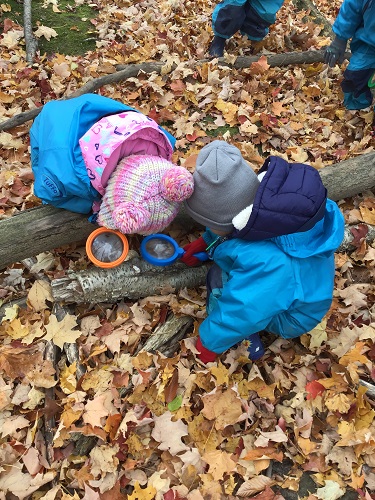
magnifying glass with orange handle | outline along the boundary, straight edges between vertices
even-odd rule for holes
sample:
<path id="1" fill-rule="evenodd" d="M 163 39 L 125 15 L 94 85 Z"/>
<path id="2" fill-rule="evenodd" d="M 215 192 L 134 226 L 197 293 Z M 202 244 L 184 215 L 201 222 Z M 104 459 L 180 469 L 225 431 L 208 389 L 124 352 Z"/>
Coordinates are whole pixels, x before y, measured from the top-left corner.
<path id="1" fill-rule="evenodd" d="M 129 250 L 129 245 L 126 236 L 118 231 L 108 229 L 104 227 L 100 227 L 90 234 L 86 242 L 86 252 L 91 262 L 98 267 L 107 269 L 116 267 L 122 263 L 127 257 Z"/>

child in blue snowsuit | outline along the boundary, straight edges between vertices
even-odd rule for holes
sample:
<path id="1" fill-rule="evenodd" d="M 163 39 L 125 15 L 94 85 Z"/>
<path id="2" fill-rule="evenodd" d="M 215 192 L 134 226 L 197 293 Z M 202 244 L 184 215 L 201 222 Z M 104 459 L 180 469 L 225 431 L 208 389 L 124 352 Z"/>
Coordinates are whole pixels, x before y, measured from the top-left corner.
<path id="1" fill-rule="evenodd" d="M 249 354 L 253 361 L 265 353 L 258 332 L 265 331 L 287 338 L 297 337 L 311 330 L 319 323 L 330 308 L 333 294 L 335 269 L 334 252 L 342 241 L 344 232 L 344 219 L 336 203 L 328 199 L 318 171 L 309 165 L 288 162 L 280 157 L 269 156 L 257 176 L 246 162 L 237 148 L 222 141 L 214 141 L 202 149 L 198 156 L 194 175 L 194 193 L 183 203 L 188 214 L 207 228 L 203 236 L 184 247 L 185 253 L 181 259 L 185 264 L 193 266 L 199 263 L 193 254 L 206 250 L 214 262 L 207 275 L 207 317 L 200 325 L 197 345 L 200 359 L 204 362 L 214 361 L 216 356 L 245 339 L 250 339 Z"/>
<path id="2" fill-rule="evenodd" d="M 368 85 L 368 81 L 375 71 L 375 0 L 344 0 L 341 6 L 333 27 L 335 38 L 325 51 L 325 61 L 331 68 L 337 63 L 341 64 L 345 57 L 345 52 L 348 40 L 351 39 L 350 48 L 352 53 L 349 64 L 343 75 L 344 79 L 341 85 L 344 95 L 344 104 L 347 109 L 356 110 L 366 108 L 372 104 L 372 95 Z"/>
<path id="3" fill-rule="evenodd" d="M 177 214 L 182 202 L 193 190 L 193 177 L 186 169 L 171 162 L 175 140 L 173 136 L 153 120 L 131 107 L 106 97 L 94 94 L 86 94 L 75 98 L 48 102 L 35 120 L 30 130 L 31 160 L 35 180 L 34 192 L 45 203 L 74 212 L 86 214 L 94 212 L 90 219 L 105 227 L 118 230 L 126 234 L 148 234 L 164 230 Z"/>
<path id="4" fill-rule="evenodd" d="M 222 0 L 215 8 L 212 15 L 212 26 L 215 36 L 209 48 L 209 54 L 213 57 L 222 57 L 224 52 L 225 41 L 230 38 L 239 30 L 243 36 L 247 36 L 249 40 L 260 41 L 268 34 L 269 28 L 276 20 L 276 14 L 283 4 L 284 0 Z"/>

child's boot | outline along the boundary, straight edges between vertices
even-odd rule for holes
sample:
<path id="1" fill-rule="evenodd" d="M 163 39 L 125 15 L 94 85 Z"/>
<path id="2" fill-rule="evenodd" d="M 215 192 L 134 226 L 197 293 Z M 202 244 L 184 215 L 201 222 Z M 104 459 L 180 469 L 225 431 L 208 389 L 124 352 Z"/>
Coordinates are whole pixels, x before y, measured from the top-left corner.
<path id="1" fill-rule="evenodd" d="M 209 53 L 211 57 L 223 57 L 226 39 L 215 35 L 212 41 L 209 49 Z"/>
<path id="2" fill-rule="evenodd" d="M 248 348 L 249 356 L 252 361 L 254 361 L 260 358 L 264 355 L 265 351 L 263 344 L 258 333 L 255 333 L 246 339 L 250 341 L 250 344 Z"/>

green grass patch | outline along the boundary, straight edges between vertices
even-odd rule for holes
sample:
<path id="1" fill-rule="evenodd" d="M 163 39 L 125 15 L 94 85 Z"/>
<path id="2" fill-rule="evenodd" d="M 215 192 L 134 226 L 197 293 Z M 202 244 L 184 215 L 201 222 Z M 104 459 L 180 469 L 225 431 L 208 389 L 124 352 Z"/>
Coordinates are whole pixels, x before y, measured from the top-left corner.
<path id="1" fill-rule="evenodd" d="M 96 47 L 95 42 L 97 38 L 96 30 L 90 20 L 96 17 L 96 11 L 87 5 L 81 5 L 77 6 L 73 0 L 62 0 L 58 1 L 57 6 L 60 12 L 54 12 L 52 3 L 47 4 L 44 0 L 33 0 L 32 5 L 32 22 L 34 31 L 41 25 L 54 29 L 59 34 L 48 41 L 43 37 L 38 39 L 38 48 L 41 54 L 47 53 L 48 54 L 58 53 L 66 55 L 82 55 L 91 50 L 95 50 Z M 6 12 L 3 7 L 0 12 L 1 31 L 3 28 L 4 19 L 9 18 L 23 26 L 23 4 L 13 0 L 5 0 Z"/>
<path id="2" fill-rule="evenodd" d="M 215 121 L 215 117 L 208 115 L 203 119 L 203 128 L 209 137 L 215 137 L 222 136 L 229 131 L 230 135 L 233 136 L 239 132 L 239 127 L 232 127 L 228 125 L 222 126 L 216 126 L 214 122 Z"/>

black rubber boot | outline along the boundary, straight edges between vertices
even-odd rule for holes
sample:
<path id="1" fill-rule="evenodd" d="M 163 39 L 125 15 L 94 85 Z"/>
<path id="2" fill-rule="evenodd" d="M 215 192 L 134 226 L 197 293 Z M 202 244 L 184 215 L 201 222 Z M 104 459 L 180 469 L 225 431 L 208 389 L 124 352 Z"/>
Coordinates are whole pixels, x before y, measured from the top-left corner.
<path id="1" fill-rule="evenodd" d="M 226 39 L 218 36 L 215 36 L 212 41 L 209 50 L 209 55 L 212 57 L 223 57 Z"/>

